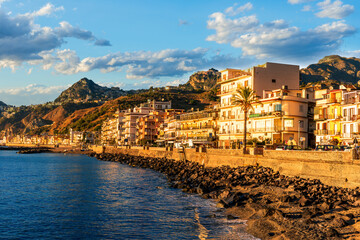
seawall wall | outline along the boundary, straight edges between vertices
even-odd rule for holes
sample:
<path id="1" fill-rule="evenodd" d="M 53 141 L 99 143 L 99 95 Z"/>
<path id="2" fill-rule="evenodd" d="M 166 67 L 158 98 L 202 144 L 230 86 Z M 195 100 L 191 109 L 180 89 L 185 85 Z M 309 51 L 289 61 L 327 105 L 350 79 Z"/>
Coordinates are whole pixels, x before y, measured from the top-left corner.
<path id="1" fill-rule="evenodd" d="M 227 165 L 234 167 L 252 165 L 258 165 L 271 168 L 287 176 L 299 176 L 304 178 L 319 179 L 324 183 L 329 185 L 350 188 L 360 187 L 360 160 L 352 160 L 352 152 L 326 152 L 304 151 L 286 151 L 264 150 L 264 155 L 243 155 L 242 150 L 216 149 L 206 149 L 206 152 L 198 151 L 195 149 L 187 149 L 183 152 L 176 149 L 167 152 L 165 148 L 160 148 L 150 147 L 148 150 L 141 147 L 133 147 L 130 149 L 123 147 L 107 147 L 104 149 L 106 153 L 117 153 L 148 157 L 165 157 L 170 159 L 179 160 L 185 159 L 203 164 L 208 167 L 215 167 L 223 165 Z M 95 152 L 100 153 L 104 151 L 103 146 L 93 146 L 92 148 Z"/>

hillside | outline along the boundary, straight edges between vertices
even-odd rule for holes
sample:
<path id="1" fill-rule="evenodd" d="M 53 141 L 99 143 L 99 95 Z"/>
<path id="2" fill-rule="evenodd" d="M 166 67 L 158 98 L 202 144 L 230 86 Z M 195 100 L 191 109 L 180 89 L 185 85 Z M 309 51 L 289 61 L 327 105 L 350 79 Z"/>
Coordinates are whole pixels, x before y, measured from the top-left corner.
<path id="1" fill-rule="evenodd" d="M 100 100 L 104 101 L 114 99 L 127 94 L 126 92 L 116 87 L 109 88 L 107 87 L 103 87 L 86 78 L 82 78 L 81 80 L 77 82 L 67 89 L 62 92 L 59 97 L 55 99 L 55 102 L 78 102 L 91 101 Z"/>
<path id="2" fill-rule="evenodd" d="M 360 59 L 355 57 L 349 58 L 343 57 L 336 55 L 330 55 L 332 56 L 327 56 L 322 59 L 316 64 L 312 64 L 305 68 L 301 69 L 301 74 L 300 78 L 302 83 L 315 82 L 323 81 L 326 82 L 343 82 L 355 84 L 360 80 Z"/>
<path id="3" fill-rule="evenodd" d="M 217 70 L 212 68 L 207 71 L 199 71 L 191 75 L 188 82 L 183 86 L 188 87 L 192 86 L 192 89 L 197 90 L 209 91 L 210 90 L 217 84 L 217 80 L 221 77 L 221 73 Z"/>
<path id="4" fill-rule="evenodd" d="M 68 133 L 68 129 L 98 131 L 101 127 L 102 122 L 109 116 L 113 114 L 117 109 L 128 109 L 147 101 L 149 99 L 172 101 L 173 108 L 184 109 L 197 108 L 202 109 L 217 100 L 214 78 L 214 74 L 209 73 L 211 80 L 207 81 L 206 74 L 195 84 L 197 77 L 192 79 L 187 87 L 181 86 L 168 89 L 164 87 L 139 90 L 124 91 L 117 88 L 109 88 L 100 86 L 87 78 L 83 78 L 61 93 L 59 97 L 53 102 L 42 104 L 29 106 L 15 107 L 7 110 L 0 114 L 0 132 L 5 130 L 14 134 L 40 134 L 46 132 L 50 134 L 59 133 Z M 201 90 L 213 87 L 210 91 Z M 195 91 L 191 84 L 197 87 Z M 202 83 L 207 86 L 201 86 Z"/>
<path id="5" fill-rule="evenodd" d="M 4 103 L 5 102 L 0 101 L 0 107 L 6 107 L 8 105 Z"/>

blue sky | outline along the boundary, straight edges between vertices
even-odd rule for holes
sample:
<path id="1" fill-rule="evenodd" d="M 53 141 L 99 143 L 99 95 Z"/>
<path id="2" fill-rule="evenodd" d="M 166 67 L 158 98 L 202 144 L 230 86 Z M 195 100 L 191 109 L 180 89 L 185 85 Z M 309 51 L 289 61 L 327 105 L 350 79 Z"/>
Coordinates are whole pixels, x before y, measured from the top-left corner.
<path id="1" fill-rule="evenodd" d="M 0 100 L 13 105 L 25 105 L 41 103 L 54 100 L 62 91 L 83 77 L 87 77 L 104 86 L 117 86 L 124 89 L 147 88 L 151 86 L 177 85 L 185 82 L 192 73 L 213 67 L 220 70 L 228 67 L 244 69 L 268 61 L 295 64 L 305 67 L 327 55 L 334 54 L 350 57 L 360 57 L 359 12 L 360 2 L 356 0 L 298 0 L 254 1 L 206 0 L 187 1 L 181 0 L 139 0 L 125 1 L 119 0 L 33 1 L 0 0 Z"/>

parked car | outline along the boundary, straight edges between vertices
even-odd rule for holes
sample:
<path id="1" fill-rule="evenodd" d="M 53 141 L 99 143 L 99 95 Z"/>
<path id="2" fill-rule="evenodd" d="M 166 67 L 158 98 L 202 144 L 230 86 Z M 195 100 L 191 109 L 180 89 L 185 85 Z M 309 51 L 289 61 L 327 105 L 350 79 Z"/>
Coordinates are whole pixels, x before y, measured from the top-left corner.
<path id="1" fill-rule="evenodd" d="M 278 146 L 275 150 L 302 150 L 302 148 L 300 146 L 296 145 L 282 145 Z"/>
<path id="2" fill-rule="evenodd" d="M 285 146 L 284 145 L 280 145 L 276 147 L 275 150 L 285 150 Z"/>
<path id="3" fill-rule="evenodd" d="M 334 145 L 319 145 L 317 146 L 316 146 L 315 150 L 318 151 L 334 151 L 336 146 Z"/>
<path id="4" fill-rule="evenodd" d="M 340 145 L 341 146 L 338 145 L 336 146 L 335 147 L 335 151 L 344 151 L 348 152 L 351 151 L 352 147 L 348 146 Z"/>

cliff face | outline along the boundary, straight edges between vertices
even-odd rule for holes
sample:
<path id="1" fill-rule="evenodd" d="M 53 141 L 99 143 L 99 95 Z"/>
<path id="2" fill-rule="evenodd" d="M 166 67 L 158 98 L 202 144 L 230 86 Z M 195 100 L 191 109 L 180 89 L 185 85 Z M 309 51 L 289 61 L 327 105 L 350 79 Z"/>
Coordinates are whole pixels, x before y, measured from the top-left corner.
<path id="1" fill-rule="evenodd" d="M 327 56 L 322 59 L 316 64 L 310 64 L 307 68 L 301 69 L 301 80 L 303 83 L 323 81 L 347 82 L 355 84 L 360 80 L 360 59 L 355 57 L 349 58 L 343 57 L 336 55 L 330 55 L 332 56 Z"/>
<path id="2" fill-rule="evenodd" d="M 114 99 L 126 95 L 126 92 L 120 89 L 115 87 L 111 88 L 103 87 L 86 78 L 83 78 L 77 82 L 67 89 L 61 93 L 59 97 L 54 102 L 83 102 L 97 100 L 105 100 L 103 101 Z"/>
<path id="3" fill-rule="evenodd" d="M 186 84 L 186 85 L 190 86 L 195 90 L 202 90 L 207 91 L 211 89 L 216 85 L 217 81 L 221 76 L 221 73 L 217 70 L 212 68 L 207 71 L 200 71 L 195 73 L 190 76 L 189 80 Z"/>

